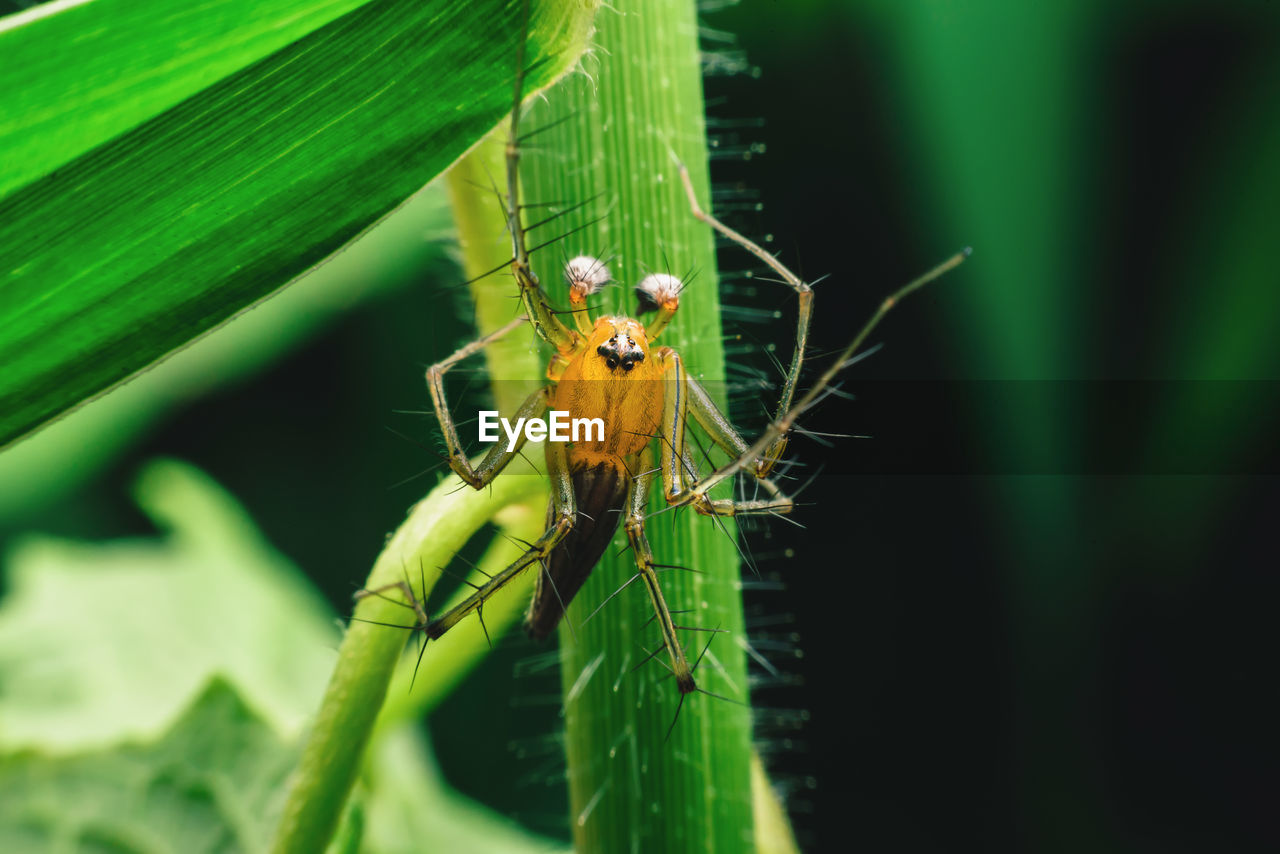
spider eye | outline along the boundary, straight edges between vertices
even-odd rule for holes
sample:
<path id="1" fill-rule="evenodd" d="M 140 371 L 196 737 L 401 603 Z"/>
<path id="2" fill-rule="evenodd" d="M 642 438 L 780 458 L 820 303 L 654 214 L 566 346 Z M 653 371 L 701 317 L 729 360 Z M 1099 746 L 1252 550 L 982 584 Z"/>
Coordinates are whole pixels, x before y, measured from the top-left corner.
<path id="1" fill-rule="evenodd" d="M 643 361 L 645 357 L 644 351 L 636 345 L 634 339 L 622 333 L 618 333 L 597 347 L 596 353 L 605 359 L 607 365 L 610 370 L 616 369 L 620 364 L 625 371 L 631 371 L 635 363 Z"/>

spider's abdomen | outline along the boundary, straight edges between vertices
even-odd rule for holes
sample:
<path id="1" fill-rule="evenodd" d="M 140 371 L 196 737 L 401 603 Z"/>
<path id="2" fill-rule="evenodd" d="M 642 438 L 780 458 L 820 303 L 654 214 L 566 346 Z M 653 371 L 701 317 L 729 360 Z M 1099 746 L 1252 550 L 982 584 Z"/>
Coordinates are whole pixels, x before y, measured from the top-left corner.
<path id="1" fill-rule="evenodd" d="M 611 540 L 622 517 L 631 476 L 619 461 L 573 467 L 571 474 L 573 490 L 579 511 L 573 528 L 547 557 L 544 572 L 539 573 L 534 596 L 525 620 L 525 631 L 534 639 L 541 640 L 553 632 L 563 615 L 564 610 L 585 582 Z M 554 515 L 554 507 L 548 507 L 549 525 Z"/>

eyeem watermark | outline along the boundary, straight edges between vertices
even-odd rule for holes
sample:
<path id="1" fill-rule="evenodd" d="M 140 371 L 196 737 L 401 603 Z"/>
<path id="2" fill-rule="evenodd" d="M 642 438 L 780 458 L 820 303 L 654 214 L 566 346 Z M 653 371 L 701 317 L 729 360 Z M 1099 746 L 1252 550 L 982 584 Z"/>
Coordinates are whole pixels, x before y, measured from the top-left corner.
<path id="1" fill-rule="evenodd" d="M 500 423 L 508 441 L 507 451 L 514 451 L 522 431 L 529 441 L 540 441 L 545 439 L 555 442 L 604 441 L 604 423 L 602 418 L 570 418 L 569 411 L 551 410 L 549 419 L 533 418 L 518 418 L 513 426 L 509 419 L 500 416 L 498 411 L 479 411 L 479 442 L 492 443 L 501 440 L 496 430 Z"/>

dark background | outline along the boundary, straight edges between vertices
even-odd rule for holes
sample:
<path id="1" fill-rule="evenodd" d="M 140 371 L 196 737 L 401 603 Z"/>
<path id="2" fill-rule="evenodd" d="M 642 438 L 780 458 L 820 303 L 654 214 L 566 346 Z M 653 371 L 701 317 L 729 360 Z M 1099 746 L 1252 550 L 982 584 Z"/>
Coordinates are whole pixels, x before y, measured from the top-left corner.
<path id="1" fill-rule="evenodd" d="M 796 458 L 822 468 L 792 526 L 776 522 L 746 534 L 762 572 L 747 596 L 753 634 L 781 669 L 757 682 L 760 742 L 807 850 L 1248 851 L 1280 847 L 1275 657 L 1277 470 L 1280 166 L 1280 18 L 1274 5 L 1239 2 L 747 2 L 705 15 L 716 186 L 724 215 L 811 279 L 819 277 L 814 364 L 844 344 L 885 293 L 968 243 L 976 252 L 964 268 L 902 305 L 874 337 L 883 346 L 844 376 L 853 400 L 831 399 L 805 421 L 812 430 L 872 437 L 795 445 Z M 163 453 L 191 460 L 232 490 L 279 548 L 306 570 L 344 613 L 350 593 L 425 481 L 394 486 L 436 460 L 391 429 L 433 446 L 429 420 L 394 412 L 424 407 L 421 367 L 468 337 L 450 290 L 458 275 L 426 241 L 411 246 L 371 297 L 255 375 L 122 427 L 111 454 L 50 469 L 41 494 L 5 511 L 0 536 L 32 529 L 95 539 L 150 530 L 124 496 L 142 461 Z M 461 789 L 547 833 L 566 834 L 553 708 L 540 701 L 555 675 L 525 676 L 534 647 L 512 638 L 430 720 L 445 770 Z M 749 424 L 772 394 L 751 387 L 772 371 L 760 348 L 790 352 L 792 303 L 785 288 L 737 280 L 722 284 L 739 419 Z M 732 306 L 782 311 L 782 318 L 754 323 Z M 742 258 L 725 253 L 725 270 L 744 270 Z"/>

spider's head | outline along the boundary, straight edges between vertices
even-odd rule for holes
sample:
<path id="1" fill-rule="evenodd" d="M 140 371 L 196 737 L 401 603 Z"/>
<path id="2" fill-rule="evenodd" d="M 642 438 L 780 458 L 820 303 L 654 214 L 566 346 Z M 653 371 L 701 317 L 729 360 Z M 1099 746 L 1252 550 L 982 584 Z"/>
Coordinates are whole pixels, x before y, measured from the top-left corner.
<path id="1" fill-rule="evenodd" d="M 648 358 L 648 342 L 644 327 L 639 322 L 629 318 L 617 317 L 603 317 L 597 321 L 588 345 L 609 373 L 629 373 Z"/>

